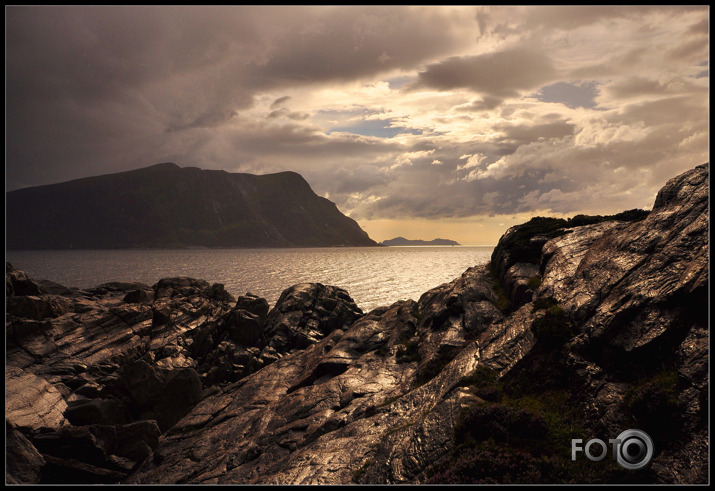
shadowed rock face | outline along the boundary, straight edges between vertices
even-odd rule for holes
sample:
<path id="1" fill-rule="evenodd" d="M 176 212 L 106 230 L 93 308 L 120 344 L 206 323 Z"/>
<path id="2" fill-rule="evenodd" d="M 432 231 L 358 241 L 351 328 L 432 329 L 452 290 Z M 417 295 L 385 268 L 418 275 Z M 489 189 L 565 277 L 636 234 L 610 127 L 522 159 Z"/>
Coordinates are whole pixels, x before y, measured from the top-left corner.
<path id="1" fill-rule="evenodd" d="M 286 290 L 273 309 L 252 294 L 235 299 L 220 286 L 189 278 L 167 278 L 152 287 L 140 284 L 106 285 L 90 291 L 63 290 L 51 285 L 54 295 L 8 265 L 6 293 L 58 306 L 47 316 L 20 317 L 28 312 L 19 301 L 8 302 L 8 387 L 32 380 L 32 392 L 8 392 L 8 455 L 15 456 L 7 478 L 13 482 L 67 482 L 305 484 L 311 483 L 624 482 L 697 483 L 708 480 L 707 376 L 708 168 L 705 164 L 669 181 L 659 194 L 653 211 L 640 221 L 606 220 L 579 226 L 551 223 L 549 232 L 514 228 L 494 251 L 493 264 L 471 267 L 459 278 L 426 292 L 416 301 L 402 301 L 363 314 L 343 289 L 317 284 L 298 284 Z M 643 471 L 626 471 L 616 466 L 587 466 L 570 460 L 570 438 L 614 438 L 623 430 L 635 427 L 646 431 L 655 441 L 654 459 Z M 510 293 L 513 307 L 505 312 L 496 307 L 505 291 Z M 34 415 L 24 410 L 30 397 L 45 409 Z M 43 305 L 29 312 L 45 312 Z"/>

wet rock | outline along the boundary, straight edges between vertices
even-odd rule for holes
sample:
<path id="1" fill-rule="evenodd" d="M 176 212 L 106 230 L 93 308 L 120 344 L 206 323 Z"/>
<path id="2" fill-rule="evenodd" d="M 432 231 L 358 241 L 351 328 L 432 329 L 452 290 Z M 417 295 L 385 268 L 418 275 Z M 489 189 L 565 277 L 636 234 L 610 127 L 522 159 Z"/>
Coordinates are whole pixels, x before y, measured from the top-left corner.
<path id="1" fill-rule="evenodd" d="M 144 417 L 150 416 L 157 420 L 160 428 L 165 431 L 177 421 L 195 404 L 201 400 L 203 388 L 198 375 L 192 368 L 182 368 L 174 370 L 168 370 L 155 367 L 143 360 L 138 360 L 127 365 L 121 370 L 119 379 L 125 390 L 129 395 L 134 413 Z"/>
<path id="2" fill-rule="evenodd" d="M 68 311 L 68 303 L 61 297 L 55 297 L 46 295 L 40 296 L 31 296 L 13 296 L 7 298 L 7 313 L 16 317 L 28 319 L 39 320 L 58 317 Z"/>
<path id="3" fill-rule="evenodd" d="M 42 483 L 69 484 L 108 484 L 119 483 L 127 477 L 127 473 L 89 464 L 75 459 L 69 459 L 45 455 L 46 464 L 43 469 Z"/>
<path id="4" fill-rule="evenodd" d="M 12 367 L 7 367 L 6 374 L 6 419 L 12 424 L 17 427 L 33 429 L 44 428 L 57 428 L 66 422 L 63 414 L 66 409 L 67 405 L 59 391 L 45 380 L 29 372 Z"/>
<path id="5" fill-rule="evenodd" d="M 37 284 L 28 277 L 27 274 L 22 271 L 16 269 L 8 262 L 6 262 L 6 297 L 17 296 L 24 296 L 28 295 L 37 296 L 41 294 L 41 291 Z"/>
<path id="6" fill-rule="evenodd" d="M 532 301 L 534 287 L 530 285 L 535 278 L 538 282 L 539 276 L 539 269 L 538 265 L 529 263 L 517 263 L 508 268 L 503 279 L 504 283 L 509 289 L 507 293 L 515 306 L 520 306 Z"/>
<path id="7" fill-rule="evenodd" d="M 162 305 L 153 309 L 152 318 L 152 327 L 155 328 L 165 326 L 171 322 L 171 308 L 167 305 Z"/>
<path id="8" fill-rule="evenodd" d="M 92 425 L 90 426 L 66 426 L 53 431 L 41 431 L 32 435 L 32 441 L 36 448 L 45 456 L 52 456 L 57 458 L 78 460 L 96 466 L 105 467 L 107 463 L 107 457 L 112 450 L 117 436 L 113 426 L 104 426 Z"/>
<path id="9" fill-rule="evenodd" d="M 262 323 L 263 323 L 269 311 L 269 307 L 268 303 L 265 299 L 247 292 L 245 296 L 239 296 L 236 302 L 235 309 L 240 309 L 245 310 L 259 317 Z"/>
<path id="10" fill-rule="evenodd" d="M 243 309 L 234 309 L 227 317 L 225 321 L 230 336 L 233 341 L 243 346 L 254 346 L 262 339 L 263 331 L 262 324 L 259 316 Z"/>
<path id="11" fill-rule="evenodd" d="M 202 399 L 203 388 L 199 377 L 195 370 L 188 368 L 169 371 L 166 375 L 166 379 L 158 398 L 153 405 L 157 414 L 157 423 L 163 432 L 170 428 L 189 411 L 197 403 Z"/>
<path id="12" fill-rule="evenodd" d="M 45 464 L 45 460 L 42 456 L 32 444 L 23 434 L 18 431 L 6 419 L 6 451 L 5 451 L 7 467 L 6 468 L 6 484 L 38 484 L 40 480 L 41 470 Z"/>
<path id="13" fill-rule="evenodd" d="M 123 301 L 127 303 L 145 303 L 153 301 L 153 291 L 149 290 L 136 289 L 129 292 L 123 297 Z"/>
<path id="14" fill-rule="evenodd" d="M 225 290 L 224 285 L 219 283 L 216 283 L 211 286 L 209 297 L 214 300 L 224 302 L 234 302 L 237 300 L 230 293 Z"/>
<path id="15" fill-rule="evenodd" d="M 280 353 L 296 349 L 303 349 L 321 339 L 333 331 L 349 325 L 363 314 L 344 289 L 332 286 L 327 286 L 317 283 L 307 283 L 293 286 L 282 293 L 274 308 L 269 312 L 264 327 L 264 337 L 268 346 Z"/>
<path id="16" fill-rule="evenodd" d="M 173 277 L 159 280 L 154 286 L 155 298 L 170 297 L 183 294 L 184 295 L 198 292 L 200 290 L 210 290 L 210 286 L 207 281 L 186 277 Z"/>
<path id="17" fill-rule="evenodd" d="M 67 286 L 48 280 L 44 279 L 36 282 L 42 294 L 56 295 L 73 298 L 81 295 L 80 291 L 75 288 L 68 288 Z"/>
<path id="18" fill-rule="evenodd" d="M 104 399 L 98 398 L 89 400 L 79 400 L 70 404 L 64 414 L 65 417 L 72 425 L 79 426 L 95 424 L 108 425 L 115 425 L 131 422 L 131 417 L 126 407 L 120 400 L 114 399 Z"/>
<path id="19" fill-rule="evenodd" d="M 128 458 L 139 464 L 152 454 L 152 452 L 158 445 L 161 432 L 155 420 L 145 420 L 123 425 L 116 426 L 116 440 L 114 453 L 120 456 Z"/>
<path id="20" fill-rule="evenodd" d="M 350 325 L 332 331 L 306 349 L 286 354 L 260 371 L 224 388 L 222 392 L 206 398 L 178 423 L 160 443 L 156 453 L 162 458 L 144 464 L 129 482 L 175 482 L 189 475 L 216 475 L 219 483 L 238 482 L 268 483 L 349 482 L 364 460 L 374 455 L 376 443 L 385 437 L 384 457 L 392 455 L 403 441 L 390 439 L 395 429 L 414 419 L 420 424 L 449 426 L 443 415 L 456 418 L 461 401 L 444 411 L 441 405 L 463 377 L 474 371 L 479 359 L 477 345 L 463 337 L 467 331 L 462 327 L 464 312 L 493 294 L 478 278 L 488 274 L 484 268 L 474 268 L 469 274 L 424 296 L 420 303 L 405 301 L 361 317 Z M 465 308 L 453 318 L 455 327 L 432 329 L 432 322 L 419 319 L 421 311 L 430 311 L 430 318 L 445 317 L 441 312 L 450 308 L 436 298 L 459 298 Z M 421 361 L 397 362 L 397 348 L 411 338 L 422 340 Z M 420 364 L 441 363 L 435 375 L 415 389 Z M 439 437 L 427 446 L 436 456 L 444 453 L 444 442 Z M 450 359 L 443 358 L 443 351 L 450 346 L 456 347 Z M 234 440 L 253 452 L 236 452 Z M 439 435 L 448 436 L 450 432 L 440 431 Z M 413 458 L 408 454 L 397 460 Z"/>

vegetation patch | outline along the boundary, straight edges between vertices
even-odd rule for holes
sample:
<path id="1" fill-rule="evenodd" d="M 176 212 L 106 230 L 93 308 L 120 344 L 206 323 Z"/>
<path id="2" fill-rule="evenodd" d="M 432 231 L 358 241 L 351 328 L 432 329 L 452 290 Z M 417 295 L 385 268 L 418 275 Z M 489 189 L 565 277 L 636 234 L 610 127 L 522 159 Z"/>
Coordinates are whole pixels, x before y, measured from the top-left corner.
<path id="1" fill-rule="evenodd" d="M 567 317 L 564 311 L 558 304 L 547 307 L 544 315 L 536 318 L 533 322 L 531 328 L 537 340 L 547 347 L 555 348 L 561 346 L 571 339 L 572 339 L 576 332 L 572 324 Z"/>
<path id="2" fill-rule="evenodd" d="M 562 454 L 570 450 L 571 439 L 582 438 L 589 432 L 584 428 L 583 422 L 577 408 L 573 404 L 568 392 L 564 390 L 553 390 L 538 394 L 524 394 L 516 396 L 506 396 L 501 400 L 505 406 L 522 411 L 527 411 L 540 416 L 548 429 L 547 436 L 541 443 L 543 450 L 555 454 Z"/>
<path id="3" fill-rule="evenodd" d="M 549 309 L 551 307 L 558 305 L 558 301 L 552 296 L 546 297 L 540 297 L 533 301 L 532 306 L 532 312 L 535 312 L 539 310 Z"/>
<path id="4" fill-rule="evenodd" d="M 531 220 L 519 226 L 510 234 L 500 240 L 498 246 L 509 252 L 509 259 L 510 265 L 521 262 L 537 264 L 540 259 L 543 242 L 531 240 L 537 236 L 542 236 L 549 239 L 562 235 L 567 232 L 564 229 L 568 227 L 568 221 L 564 219 L 545 217 L 533 217 Z"/>
<path id="5" fill-rule="evenodd" d="M 542 279 L 540 275 L 536 275 L 532 277 L 527 281 L 527 287 L 531 289 L 532 290 L 536 290 L 541 285 L 542 281 Z"/>
<path id="6" fill-rule="evenodd" d="M 574 227 L 588 225 L 610 221 L 617 221 L 636 222 L 645 219 L 648 215 L 650 211 L 639 209 L 630 209 L 614 215 L 608 215 L 604 216 L 598 215 L 586 215 L 580 214 L 568 219 L 567 227 L 571 228 Z"/>
<path id="7" fill-rule="evenodd" d="M 386 343 L 377 350 L 376 351 L 377 354 L 383 358 L 387 356 L 389 352 L 390 347 L 388 343 Z"/>
<path id="8" fill-rule="evenodd" d="M 418 362 L 422 360 L 421 356 L 419 352 L 419 347 L 420 343 L 419 339 L 411 339 L 398 347 L 396 359 L 396 363 L 401 363 Z"/>
<path id="9" fill-rule="evenodd" d="M 496 402 L 500 401 L 503 395 L 503 385 L 499 379 L 499 375 L 497 371 L 483 365 L 478 365 L 474 372 L 469 376 L 462 379 L 459 385 L 466 387 L 471 387 L 475 395 L 487 401 Z"/>
<path id="10" fill-rule="evenodd" d="M 509 449 L 491 442 L 484 442 L 477 444 L 467 452 L 463 452 L 449 464 L 436 471 L 426 483 L 431 484 L 535 484 L 550 483 L 563 480 L 553 478 L 557 473 L 558 464 L 554 462 L 552 458 L 536 458 L 528 453 L 517 450 Z"/>
<path id="11" fill-rule="evenodd" d="M 638 427 L 650 435 L 656 442 L 671 441 L 679 432 L 681 424 L 679 416 L 682 412 L 678 400 L 679 390 L 678 385 L 679 381 L 677 371 L 673 370 L 663 369 L 651 377 L 631 387 L 624 397 L 624 404 L 628 412 L 635 420 Z"/>
<path id="12" fill-rule="evenodd" d="M 448 460 L 432 468 L 428 473 L 428 484 L 522 484 L 597 483 L 620 482 L 628 479 L 621 468 L 610 458 L 596 464 L 585 459 L 571 460 L 571 439 L 591 434 L 582 427 L 579 414 L 571 404 L 567 391 L 552 391 L 537 395 L 504 395 L 501 403 L 480 403 L 464 411 L 455 430 L 455 448 Z M 482 371 L 475 379 L 479 383 L 492 383 L 488 371 Z"/>
<path id="13" fill-rule="evenodd" d="M 508 316 L 515 310 L 513 305 L 502 285 L 497 273 L 496 269 L 493 263 L 490 262 L 488 266 L 492 282 L 493 289 L 497 296 L 497 301 L 495 305 L 503 314 Z"/>

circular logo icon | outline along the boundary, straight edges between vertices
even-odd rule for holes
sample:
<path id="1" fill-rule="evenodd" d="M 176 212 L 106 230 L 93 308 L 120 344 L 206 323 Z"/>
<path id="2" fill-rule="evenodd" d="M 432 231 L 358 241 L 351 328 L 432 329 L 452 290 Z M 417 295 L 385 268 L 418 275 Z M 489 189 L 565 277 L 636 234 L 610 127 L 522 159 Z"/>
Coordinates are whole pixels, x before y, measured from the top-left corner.
<path id="1" fill-rule="evenodd" d="M 645 432 L 635 429 L 630 429 L 621 433 L 616 439 L 621 441 L 618 445 L 616 458 L 618 463 L 624 468 L 631 470 L 640 469 L 649 463 L 653 454 L 653 444 L 651 439 Z"/>

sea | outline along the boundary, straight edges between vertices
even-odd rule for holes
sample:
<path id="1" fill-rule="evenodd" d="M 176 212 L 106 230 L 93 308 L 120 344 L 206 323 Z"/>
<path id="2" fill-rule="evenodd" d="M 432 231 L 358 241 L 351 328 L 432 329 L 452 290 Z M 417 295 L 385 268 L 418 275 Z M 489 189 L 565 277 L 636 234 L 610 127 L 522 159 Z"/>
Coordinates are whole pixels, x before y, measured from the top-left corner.
<path id="1" fill-rule="evenodd" d="M 266 299 L 272 307 L 286 288 L 299 283 L 314 282 L 343 287 L 364 312 L 405 299 L 417 300 L 426 291 L 459 277 L 467 268 L 489 262 L 494 246 L 403 246 L 395 247 L 283 248 L 279 249 L 199 249 L 6 251 L 6 260 L 36 280 L 47 279 L 69 287 L 91 288 L 110 281 L 142 282 L 151 285 L 166 277 L 185 276 L 223 284 L 226 290 L 235 296 L 253 293 Z"/>

